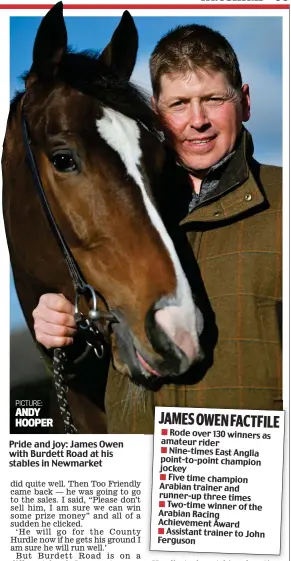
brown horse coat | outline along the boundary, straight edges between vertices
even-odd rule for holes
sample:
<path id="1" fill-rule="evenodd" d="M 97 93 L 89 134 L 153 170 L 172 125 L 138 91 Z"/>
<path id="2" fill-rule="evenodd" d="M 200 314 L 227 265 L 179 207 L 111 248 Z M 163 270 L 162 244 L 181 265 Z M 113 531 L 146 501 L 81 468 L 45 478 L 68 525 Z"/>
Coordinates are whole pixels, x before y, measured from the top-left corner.
<path id="1" fill-rule="evenodd" d="M 62 293 L 74 303 L 76 293 L 88 302 L 82 309 L 87 315 L 93 303 L 92 293 L 97 295 L 101 321 L 96 312 L 94 319 L 110 344 L 115 366 L 125 376 L 129 376 L 138 383 L 150 385 L 153 372 L 160 377 L 182 375 L 194 361 L 200 360 L 199 334 L 203 326 L 203 319 L 169 233 L 161 218 L 157 203 L 165 155 L 157 126 L 157 120 L 146 98 L 129 80 L 136 58 L 138 40 L 136 27 L 129 13 L 125 11 L 109 43 L 101 54 L 72 52 L 68 47 L 66 29 L 61 1 L 53 7 L 41 21 L 34 44 L 32 67 L 25 77 L 25 90 L 17 94 L 11 104 L 2 156 L 4 221 L 16 289 L 28 325 L 33 335 L 32 312 L 42 294 L 50 292 Z M 91 403 L 102 406 L 106 379 L 99 376 L 96 387 L 94 377 L 81 375 L 81 379 L 74 378 L 69 396 L 78 412 L 79 426 L 96 432 L 95 421 L 88 425 L 87 413 L 95 410 Z M 55 222 L 65 241 L 61 248 L 55 235 L 57 230 L 45 213 L 44 197 L 46 198 Z M 81 275 L 73 274 L 68 264 L 74 261 Z M 83 295 L 83 285 L 91 287 Z M 40 183 L 43 195 L 38 193 Z"/>

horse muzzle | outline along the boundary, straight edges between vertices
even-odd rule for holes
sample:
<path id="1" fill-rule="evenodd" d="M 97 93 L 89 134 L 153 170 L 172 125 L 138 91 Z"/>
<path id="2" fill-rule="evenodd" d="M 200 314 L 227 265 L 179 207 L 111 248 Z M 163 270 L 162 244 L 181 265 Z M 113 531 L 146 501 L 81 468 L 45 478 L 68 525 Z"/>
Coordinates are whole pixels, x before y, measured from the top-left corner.
<path id="1" fill-rule="evenodd" d="M 193 363 L 200 361 L 203 357 L 199 342 L 199 336 L 203 329 L 203 318 L 199 309 L 195 306 L 195 323 L 191 331 L 186 328 L 181 317 L 181 311 L 176 305 L 158 310 L 152 309 L 147 315 L 145 325 L 148 341 L 153 350 L 151 351 L 148 344 L 143 344 L 137 336 L 133 334 L 124 316 L 118 312 L 114 312 L 120 321 L 112 326 L 112 330 L 116 337 L 120 357 L 128 366 L 133 379 L 138 379 L 139 383 L 141 377 L 146 379 L 153 378 L 175 377 L 185 373 Z"/>

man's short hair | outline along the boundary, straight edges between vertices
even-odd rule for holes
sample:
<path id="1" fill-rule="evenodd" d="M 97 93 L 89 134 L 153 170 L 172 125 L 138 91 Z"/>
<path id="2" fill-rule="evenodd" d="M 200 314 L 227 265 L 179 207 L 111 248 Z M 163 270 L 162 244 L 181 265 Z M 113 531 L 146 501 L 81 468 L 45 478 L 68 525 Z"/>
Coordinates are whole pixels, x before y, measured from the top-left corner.
<path id="1" fill-rule="evenodd" d="M 231 45 L 222 34 L 204 25 L 193 24 L 185 26 L 179 26 L 164 35 L 157 44 L 150 58 L 150 68 L 151 80 L 154 95 L 157 99 L 160 93 L 161 78 L 164 74 L 173 73 L 179 73 L 183 74 L 190 71 L 195 71 L 199 69 L 206 69 L 223 72 L 229 83 L 238 92 L 242 86 L 242 79 L 237 57 Z"/>

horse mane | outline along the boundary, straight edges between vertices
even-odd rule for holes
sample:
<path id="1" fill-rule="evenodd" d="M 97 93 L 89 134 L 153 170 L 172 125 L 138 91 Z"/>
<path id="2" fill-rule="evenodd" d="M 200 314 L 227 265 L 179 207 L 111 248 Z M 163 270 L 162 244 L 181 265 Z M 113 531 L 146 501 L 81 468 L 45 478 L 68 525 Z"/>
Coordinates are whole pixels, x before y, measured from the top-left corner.
<path id="1" fill-rule="evenodd" d="M 119 75 L 105 65 L 98 52 L 89 50 L 79 52 L 75 52 L 69 48 L 63 57 L 57 73 L 56 79 L 63 81 L 75 89 L 85 94 L 95 97 L 103 105 L 111 108 L 140 123 L 153 133 L 158 135 L 160 131 L 157 118 L 150 106 L 148 95 L 135 85 Z M 20 100 L 25 91 L 17 91 L 10 105 L 10 116 L 13 115 Z M 25 72 L 21 77 L 23 82 L 28 77 L 29 72 Z"/>

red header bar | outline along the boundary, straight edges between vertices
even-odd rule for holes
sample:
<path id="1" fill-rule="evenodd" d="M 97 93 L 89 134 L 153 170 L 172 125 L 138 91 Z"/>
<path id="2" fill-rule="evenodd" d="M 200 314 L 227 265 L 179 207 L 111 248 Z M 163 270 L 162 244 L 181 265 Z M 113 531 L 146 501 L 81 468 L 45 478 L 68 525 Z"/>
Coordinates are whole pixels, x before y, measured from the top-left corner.
<path id="1" fill-rule="evenodd" d="M 149 9 L 153 10 L 168 9 L 178 10 L 201 9 L 205 10 L 210 9 L 289 9 L 289 4 L 244 4 L 246 3 L 238 4 L 229 3 L 227 4 L 214 4 L 206 2 L 208 3 L 194 4 L 190 5 L 186 4 L 171 4 L 167 5 L 163 4 L 89 4 L 64 4 L 64 9 L 76 10 L 105 9 L 127 9 L 138 10 Z M 47 10 L 53 7 L 55 4 L 0 4 L 0 9 L 15 10 L 38 10 L 42 9 Z"/>

